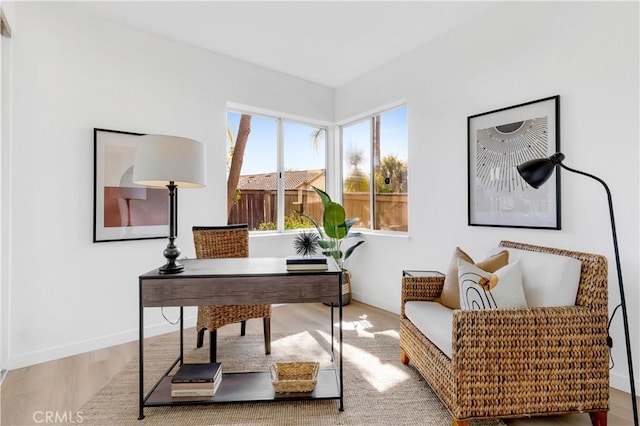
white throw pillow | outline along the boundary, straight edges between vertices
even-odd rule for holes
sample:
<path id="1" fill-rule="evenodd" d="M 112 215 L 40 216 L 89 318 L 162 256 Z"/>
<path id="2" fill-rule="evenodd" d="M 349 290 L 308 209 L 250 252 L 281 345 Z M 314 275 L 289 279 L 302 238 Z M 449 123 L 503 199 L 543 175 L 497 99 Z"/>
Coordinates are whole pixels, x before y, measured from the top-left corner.
<path id="1" fill-rule="evenodd" d="M 462 310 L 475 310 L 517 307 L 527 307 L 522 281 L 522 272 L 519 261 L 512 262 L 492 273 L 487 272 L 463 260 L 458 260 L 458 264 L 460 292 L 460 304 Z"/>
<path id="2" fill-rule="evenodd" d="M 528 250 L 500 247 L 495 247 L 490 253 L 501 251 L 506 249 L 509 253 L 509 261 L 520 260 L 522 271 L 525 296 L 529 307 L 575 306 L 575 304 L 581 273 L 581 262 L 577 259 L 572 257 L 548 253 L 533 252 Z"/>

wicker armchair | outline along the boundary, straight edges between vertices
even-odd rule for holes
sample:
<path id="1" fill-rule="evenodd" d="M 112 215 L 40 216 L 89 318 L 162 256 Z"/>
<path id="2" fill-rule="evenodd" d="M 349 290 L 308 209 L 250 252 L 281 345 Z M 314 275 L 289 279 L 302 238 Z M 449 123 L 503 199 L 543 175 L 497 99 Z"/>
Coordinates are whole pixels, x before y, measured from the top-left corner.
<path id="1" fill-rule="evenodd" d="M 472 419 L 525 417 L 589 412 L 593 426 L 606 425 L 609 396 L 609 380 L 607 334 L 607 259 L 602 256 L 504 241 L 499 246 L 575 257 L 583 263 L 575 306 L 522 308 L 476 311 L 455 310 L 453 314 L 452 355 L 451 360 L 419 331 L 405 315 L 405 302 L 415 300 L 431 301 L 439 296 L 443 287 L 444 277 L 403 277 L 400 335 L 401 360 L 406 364 L 411 361 L 449 410 L 453 418 L 453 425 L 468 425 Z"/>
<path id="2" fill-rule="evenodd" d="M 244 336 L 246 331 L 246 320 L 253 318 L 263 318 L 263 325 L 265 344 L 265 353 L 269 355 L 271 350 L 270 337 L 270 322 L 272 311 L 270 304 L 260 304 L 256 305 L 232 305 L 210 306 L 199 306 L 196 329 L 198 334 L 197 339 L 197 348 L 203 347 L 204 332 L 207 328 L 210 333 L 210 362 L 216 362 L 217 342 L 217 329 L 225 325 L 234 323 L 241 322 L 241 335 Z M 249 253 L 248 244 L 248 229 L 247 224 L 211 227 L 213 226 L 194 226 L 192 230 L 197 258 L 227 258 L 248 257 Z"/>

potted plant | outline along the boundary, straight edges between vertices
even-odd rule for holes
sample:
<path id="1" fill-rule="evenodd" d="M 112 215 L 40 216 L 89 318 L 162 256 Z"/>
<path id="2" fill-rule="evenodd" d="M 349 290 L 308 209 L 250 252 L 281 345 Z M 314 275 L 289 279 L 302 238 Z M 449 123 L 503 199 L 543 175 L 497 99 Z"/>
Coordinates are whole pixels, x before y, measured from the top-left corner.
<path id="1" fill-rule="evenodd" d="M 323 204 L 323 218 L 321 226 L 312 218 L 301 212 L 295 212 L 311 221 L 316 228 L 319 235 L 317 243 L 324 255 L 333 257 L 343 271 L 343 283 L 342 300 L 343 306 L 351 302 L 350 272 L 344 268 L 344 261 L 349 258 L 357 247 L 364 243 L 364 240 L 359 240 L 344 250 L 342 246 L 343 242 L 347 239 L 360 237 L 361 232 L 351 232 L 351 227 L 360 220 L 357 218 L 353 218 L 347 219 L 345 211 L 342 205 L 331 200 L 330 196 L 322 190 L 314 186 L 311 186 L 319 196 Z"/>

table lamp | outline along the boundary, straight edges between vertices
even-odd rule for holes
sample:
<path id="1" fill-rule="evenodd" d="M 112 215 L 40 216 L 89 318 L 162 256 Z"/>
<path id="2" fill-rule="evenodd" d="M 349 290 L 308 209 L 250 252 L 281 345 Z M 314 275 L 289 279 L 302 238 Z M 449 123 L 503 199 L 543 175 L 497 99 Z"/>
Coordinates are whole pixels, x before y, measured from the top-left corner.
<path id="1" fill-rule="evenodd" d="M 205 148 L 203 144 L 194 140 L 180 137 L 159 135 L 142 135 L 136 147 L 133 176 L 133 182 L 142 185 L 156 187 L 166 186 L 169 191 L 169 242 L 163 253 L 168 262 L 158 270 L 162 274 L 173 274 L 184 271 L 184 266 L 176 261 L 181 252 L 175 243 L 177 223 L 176 218 L 176 212 L 177 208 L 176 195 L 178 187 L 191 188 L 197 188 L 206 186 L 205 155 Z"/>
<path id="2" fill-rule="evenodd" d="M 524 180 L 531 186 L 536 189 L 543 185 L 549 178 L 558 165 L 564 169 L 593 179 L 602 184 L 606 192 L 609 206 L 610 218 L 614 249 L 618 280 L 622 311 L 626 345 L 626 353 L 627 357 L 630 382 L 630 387 L 634 420 L 634 425 L 638 426 L 638 415 L 632 361 L 631 346 L 627 313 L 621 269 L 621 265 L 618 246 L 613 207 L 612 199 L 610 191 L 606 183 L 601 179 L 593 175 L 565 166 L 562 162 L 565 157 L 562 153 L 555 153 L 550 157 L 531 160 L 517 166 L 517 170 Z"/>

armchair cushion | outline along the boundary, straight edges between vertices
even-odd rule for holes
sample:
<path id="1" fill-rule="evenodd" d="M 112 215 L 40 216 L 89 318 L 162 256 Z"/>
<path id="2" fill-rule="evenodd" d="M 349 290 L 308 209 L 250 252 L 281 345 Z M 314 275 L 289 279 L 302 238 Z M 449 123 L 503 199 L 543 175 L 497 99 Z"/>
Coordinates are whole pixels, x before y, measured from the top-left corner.
<path id="1" fill-rule="evenodd" d="M 438 347 L 450 360 L 452 356 L 452 339 L 453 315 L 454 311 L 437 302 L 423 301 L 408 301 L 405 305 L 405 316 L 426 336 L 428 336 L 432 343 Z"/>
<path id="2" fill-rule="evenodd" d="M 510 308 L 511 307 L 526 307 L 527 305 L 523 289 L 522 278 L 522 273 L 519 261 L 512 262 L 493 273 L 487 272 L 461 259 L 458 262 L 460 289 L 460 302 L 462 310 Z"/>
<path id="3" fill-rule="evenodd" d="M 582 265 L 581 261 L 575 258 L 551 253 L 544 253 L 512 248 L 507 248 L 509 258 L 511 262 L 519 260 L 522 268 L 522 277 L 525 296 L 528 307 L 575 306 Z M 500 250 L 504 251 L 503 247 L 493 249 L 489 253 L 494 253 Z"/>
<path id="4" fill-rule="evenodd" d="M 474 265 L 474 262 L 470 256 L 458 247 L 456 247 L 445 276 L 444 284 L 441 295 L 436 301 L 451 309 L 460 309 L 460 297 L 458 275 L 458 259 L 461 259 Z M 481 269 L 488 272 L 494 272 L 500 268 L 507 265 L 509 258 L 509 253 L 505 250 L 495 250 L 488 258 L 475 264 Z"/>

